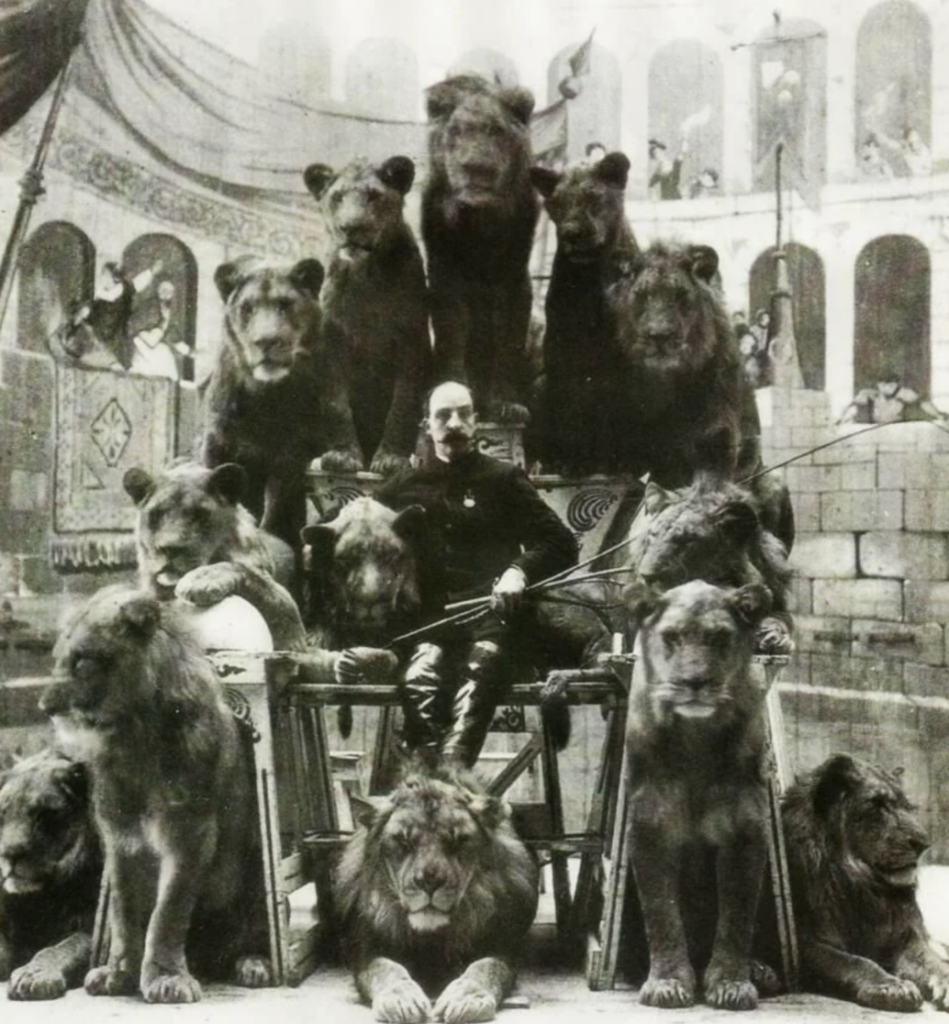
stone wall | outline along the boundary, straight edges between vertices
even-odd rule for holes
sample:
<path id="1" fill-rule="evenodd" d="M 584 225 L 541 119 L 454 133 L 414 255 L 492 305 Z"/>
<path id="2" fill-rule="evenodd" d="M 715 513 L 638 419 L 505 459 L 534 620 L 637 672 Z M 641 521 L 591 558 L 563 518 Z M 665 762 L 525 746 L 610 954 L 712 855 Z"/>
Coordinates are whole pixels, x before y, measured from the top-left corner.
<path id="1" fill-rule="evenodd" d="M 793 496 L 798 535 L 792 555 L 797 651 L 780 682 L 789 756 L 794 772 L 810 768 L 835 751 L 846 751 L 889 766 L 904 766 L 909 794 L 919 805 L 934 840 L 933 858 L 944 862 L 949 853 L 949 791 L 944 784 L 949 772 L 949 686 L 946 619 L 949 612 L 949 431 L 931 422 L 896 423 L 878 427 L 833 424 L 824 393 L 769 390 L 759 393 L 765 428 L 767 466 L 793 459 L 782 471 Z"/>

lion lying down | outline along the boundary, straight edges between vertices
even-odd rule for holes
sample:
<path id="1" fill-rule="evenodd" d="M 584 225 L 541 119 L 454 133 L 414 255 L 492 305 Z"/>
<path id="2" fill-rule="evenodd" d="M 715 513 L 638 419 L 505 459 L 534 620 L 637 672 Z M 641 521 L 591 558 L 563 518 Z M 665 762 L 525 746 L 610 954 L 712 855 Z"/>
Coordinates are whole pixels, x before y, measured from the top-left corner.
<path id="1" fill-rule="evenodd" d="M 418 773 L 405 778 L 389 796 L 359 804 L 359 826 L 345 850 L 338 871 L 336 892 L 349 958 L 361 997 L 372 1006 L 376 1019 L 407 1024 L 434 1019 L 457 1023 L 491 1020 L 515 981 L 515 965 L 536 912 L 538 897 L 538 870 L 535 860 L 514 833 L 506 804 L 482 791 L 470 777 Z"/>
<path id="2" fill-rule="evenodd" d="M 841 753 L 799 778 L 784 796 L 783 817 L 795 912 L 799 930 L 804 981 L 809 987 L 879 1010 L 906 1012 L 920 1010 L 924 998 L 933 1002 L 938 1010 L 949 1010 L 949 966 L 933 953 L 916 896 L 918 859 L 930 845 L 900 784 L 899 776 Z"/>

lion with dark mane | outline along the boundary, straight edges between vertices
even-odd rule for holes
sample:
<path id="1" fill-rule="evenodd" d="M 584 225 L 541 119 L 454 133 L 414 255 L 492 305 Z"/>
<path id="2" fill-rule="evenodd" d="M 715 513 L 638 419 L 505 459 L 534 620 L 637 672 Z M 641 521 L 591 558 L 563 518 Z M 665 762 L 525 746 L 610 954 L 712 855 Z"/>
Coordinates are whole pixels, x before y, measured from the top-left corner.
<path id="1" fill-rule="evenodd" d="M 930 844 L 902 787 L 899 775 L 841 753 L 796 780 L 783 799 L 783 822 L 805 984 L 820 992 L 838 996 L 877 1010 L 901 1012 L 919 1011 L 924 999 L 932 1001 L 938 1010 L 949 1010 L 949 966 L 933 952 L 916 896 L 918 860 Z"/>
<path id="2" fill-rule="evenodd" d="M 538 877 L 537 863 L 513 831 L 507 806 L 497 798 L 486 794 L 471 777 L 427 773 L 408 775 L 387 798 L 373 798 L 358 809 L 359 826 L 343 854 L 337 877 L 336 897 L 346 937 L 347 951 L 361 997 L 371 1005 L 377 1020 L 409 1023 L 434 1019 L 460 1023 L 491 1020 L 515 983 L 515 967 L 536 912 Z"/>
<path id="3" fill-rule="evenodd" d="M 789 654 L 792 648 L 792 620 L 787 608 L 791 575 L 784 544 L 762 523 L 766 513 L 756 495 L 744 486 L 700 475 L 691 486 L 670 492 L 651 481 L 646 486 L 641 514 L 633 523 L 625 555 L 626 563 L 635 569 L 638 576 L 661 590 L 697 579 L 720 586 L 736 587 L 757 582 L 767 587 L 772 595 L 772 612 L 760 622 L 755 636 L 756 651 L 769 654 Z"/>
<path id="4" fill-rule="evenodd" d="M 755 628 L 771 605 L 767 589 L 757 584 L 726 590 L 701 581 L 692 581 L 659 594 L 643 584 L 629 594 L 632 615 L 640 625 L 641 663 L 634 672 L 627 734 L 631 865 L 644 921 L 650 972 L 640 990 L 640 1003 L 673 1009 L 692 1005 L 697 995 L 697 972 L 704 968 L 702 987 L 706 1004 L 722 1009 L 743 1010 L 756 1007 L 760 991 L 750 953 L 767 859 L 766 725 L 763 708 L 764 692 L 755 684 L 750 671 Z M 703 949 L 704 935 L 695 923 L 705 907 L 717 901 L 717 919 L 710 951 Z M 689 899 L 688 879 L 704 873 L 698 901 Z"/>
<path id="5" fill-rule="evenodd" d="M 112 586 L 99 591 L 78 608 L 58 638 L 54 651 L 53 680 L 42 696 L 41 707 L 51 716 L 59 746 L 87 766 L 92 782 L 92 807 L 105 852 L 105 870 L 110 888 L 109 911 L 110 946 L 107 963 L 91 968 L 83 983 L 91 995 L 142 994 L 149 1003 L 194 1002 L 202 996 L 196 975 L 233 978 L 249 988 L 269 984 L 272 979 L 263 890 L 263 869 L 256 823 L 253 761 L 212 666 L 188 633 L 175 623 L 176 604 L 159 603 L 151 593 Z"/>
<path id="6" fill-rule="evenodd" d="M 726 478 L 742 477 L 758 468 L 760 427 L 754 393 L 743 372 L 739 351 L 718 284 L 718 255 L 710 246 L 655 242 L 633 262 L 633 270 L 609 287 L 609 299 L 622 359 L 616 371 L 623 379 L 624 408 L 619 410 L 620 428 L 616 436 L 626 440 L 617 460 L 621 469 L 637 475 L 647 472 L 664 487 L 687 485 L 698 470 L 715 470 Z"/>
<path id="7" fill-rule="evenodd" d="M 81 983 L 90 962 L 91 936 L 99 890 L 103 858 L 90 813 L 88 776 L 83 766 L 48 748 L 19 762 L 2 777 L 0 799 L 0 979 L 9 978 L 7 997 L 16 1000 L 56 999 Z"/>

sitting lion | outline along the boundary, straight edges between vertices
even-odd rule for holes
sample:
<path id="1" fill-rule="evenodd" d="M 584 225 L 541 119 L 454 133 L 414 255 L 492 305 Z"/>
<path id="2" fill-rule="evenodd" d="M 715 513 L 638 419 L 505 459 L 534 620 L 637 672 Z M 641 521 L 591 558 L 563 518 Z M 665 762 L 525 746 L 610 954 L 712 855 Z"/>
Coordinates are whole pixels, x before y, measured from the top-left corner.
<path id="1" fill-rule="evenodd" d="M 933 953 L 916 897 L 918 859 L 930 844 L 895 773 L 840 753 L 797 779 L 783 798 L 783 823 L 805 985 L 877 1010 L 908 1012 L 920 1010 L 923 999 L 932 1001 L 938 1010 L 949 1010 L 949 966 Z"/>
<path id="2" fill-rule="evenodd" d="M 735 587 L 758 582 L 768 587 L 772 596 L 772 611 L 758 626 L 754 645 L 759 653 L 788 654 L 793 648 L 791 616 L 787 610 L 791 573 L 783 543 L 763 525 L 760 502 L 750 490 L 740 485 L 701 476 L 691 486 L 670 492 L 651 481 L 646 485 L 642 510 L 631 528 L 625 563 L 635 569 L 640 578 L 663 590 L 698 578 L 718 586 Z"/>
<path id="3" fill-rule="evenodd" d="M 110 949 L 107 964 L 90 969 L 84 983 L 91 995 L 142 993 L 147 1002 L 192 1002 L 201 998 L 201 987 L 189 968 L 194 960 L 199 972 L 214 976 L 227 969 L 244 986 L 269 985 L 271 978 L 252 762 L 213 668 L 189 633 L 175 624 L 176 605 L 158 602 L 151 593 L 110 586 L 94 594 L 68 621 L 54 647 L 53 681 L 41 697 L 41 706 L 52 718 L 59 745 L 86 765 L 92 781 L 93 814 L 103 843 L 109 890 Z"/>
<path id="4" fill-rule="evenodd" d="M 48 748 L 19 762 L 3 778 L 0 803 L 0 979 L 9 979 L 7 997 L 16 1000 L 56 999 L 81 983 L 90 961 L 91 937 L 99 891 L 103 857 L 90 815 L 88 778 L 83 766 Z"/>
<path id="5" fill-rule="evenodd" d="M 424 774 L 407 776 L 389 796 L 370 800 L 356 808 L 360 823 L 342 856 L 336 883 L 336 894 L 358 990 L 379 1020 L 406 1023 L 435 1019 L 459 1023 L 490 1020 L 515 983 L 515 967 L 535 915 L 538 899 L 538 871 L 536 862 L 514 832 L 505 803 L 482 792 L 470 777 Z"/>
<path id="6" fill-rule="evenodd" d="M 649 975 L 639 991 L 641 1004 L 669 1008 L 691 1006 L 696 998 L 696 969 L 704 966 L 691 956 L 702 940 L 689 929 L 690 920 L 710 902 L 709 890 L 717 890 L 718 918 L 710 957 L 704 968 L 704 1000 L 713 1007 L 736 1010 L 755 1008 L 759 996 L 751 958 L 751 946 L 767 859 L 766 723 L 763 710 L 764 694 L 753 682 L 750 672 L 755 628 L 771 606 L 767 589 L 756 584 L 726 590 L 701 581 L 692 581 L 660 594 L 642 583 L 630 594 L 631 610 L 640 627 L 641 657 L 631 687 L 628 732 L 630 856 L 649 949 Z M 714 870 L 700 891 L 701 908 L 684 898 L 693 862 L 713 858 Z"/>

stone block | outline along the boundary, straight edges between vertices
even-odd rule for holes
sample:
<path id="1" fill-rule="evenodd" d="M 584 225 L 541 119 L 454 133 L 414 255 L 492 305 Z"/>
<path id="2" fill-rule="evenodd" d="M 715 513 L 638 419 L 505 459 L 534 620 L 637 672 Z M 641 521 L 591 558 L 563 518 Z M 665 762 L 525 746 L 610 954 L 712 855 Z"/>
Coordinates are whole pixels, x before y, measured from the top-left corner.
<path id="1" fill-rule="evenodd" d="M 792 496 L 796 530 L 805 533 L 817 533 L 821 528 L 821 511 L 820 496 L 816 494 L 809 494 L 805 493 Z"/>
<path id="2" fill-rule="evenodd" d="M 871 577 L 943 580 L 949 578 L 949 545 L 944 533 L 888 532 L 871 532 L 861 535 L 858 542 L 858 562 L 861 575 Z"/>
<path id="3" fill-rule="evenodd" d="M 911 624 L 856 619 L 852 624 L 854 639 L 852 653 L 855 658 L 877 658 L 896 659 L 908 662 L 918 662 L 937 667 L 945 663 L 945 639 L 943 626 L 937 623 Z"/>
<path id="4" fill-rule="evenodd" d="M 899 530 L 903 528 L 903 507 L 904 491 L 874 490 L 848 491 L 821 495 L 820 501 L 821 529 L 827 531 Z"/>
<path id="5" fill-rule="evenodd" d="M 904 692 L 911 697 L 936 697 L 949 698 L 949 676 L 944 668 L 936 668 L 928 665 L 907 663 L 904 667 Z"/>
<path id="6" fill-rule="evenodd" d="M 795 629 L 796 651 L 802 653 L 832 654 L 849 652 L 853 635 L 851 619 L 840 616 L 795 615 Z"/>
<path id="7" fill-rule="evenodd" d="M 915 623 L 921 623 L 933 621 L 942 622 L 949 621 L 949 582 L 922 580 L 907 580 L 904 584 L 904 603 L 905 621 Z"/>
<path id="8" fill-rule="evenodd" d="M 836 465 L 830 466 L 819 466 L 796 463 L 787 467 L 785 471 L 786 482 L 792 494 L 807 493 L 817 493 L 827 491 L 835 491 L 841 488 L 841 467 Z"/>
<path id="9" fill-rule="evenodd" d="M 799 530 L 796 534 L 794 546 L 790 556 L 790 563 L 797 573 L 812 578 L 854 578 L 857 574 L 856 539 L 853 533 L 829 533 L 803 532 Z"/>
<path id="10" fill-rule="evenodd" d="M 848 653 L 837 653 L 828 654 L 811 653 L 811 685 L 843 689 L 855 689 L 873 691 L 902 690 L 902 664 L 881 659 L 874 660 L 854 659 Z M 838 704 L 837 713 L 841 710 Z"/>
<path id="11" fill-rule="evenodd" d="M 863 491 L 877 488 L 877 469 L 876 460 L 864 460 L 846 463 L 840 465 L 841 489 L 845 491 Z"/>
<path id="12" fill-rule="evenodd" d="M 818 579 L 813 581 L 813 614 L 820 616 L 838 615 L 853 618 L 869 618 L 901 622 L 903 615 L 902 584 L 895 580 L 871 579 L 845 580 L 826 580 Z"/>
<path id="13" fill-rule="evenodd" d="M 934 479 L 940 479 L 934 472 L 933 457 L 926 453 L 916 452 L 901 453 L 881 452 L 878 457 L 878 467 L 877 484 L 882 489 L 925 489 L 931 486 Z M 946 475 L 940 478 L 949 480 L 949 467 Z"/>
<path id="14" fill-rule="evenodd" d="M 907 530 L 927 532 L 934 531 L 942 531 L 949 532 L 949 490 L 919 489 L 905 491 L 905 525 Z M 933 477 L 928 484 L 931 489 L 938 481 Z"/>
<path id="15" fill-rule="evenodd" d="M 47 508 L 48 488 L 48 476 L 46 472 L 32 472 L 21 469 L 13 469 L 10 476 L 10 506 L 13 511 L 20 512 L 38 512 L 43 511 Z"/>
<path id="16" fill-rule="evenodd" d="M 813 609 L 812 586 L 812 581 L 802 576 L 794 576 L 791 581 L 791 585 L 789 597 L 789 606 L 792 613 L 804 615 L 811 613 Z"/>

